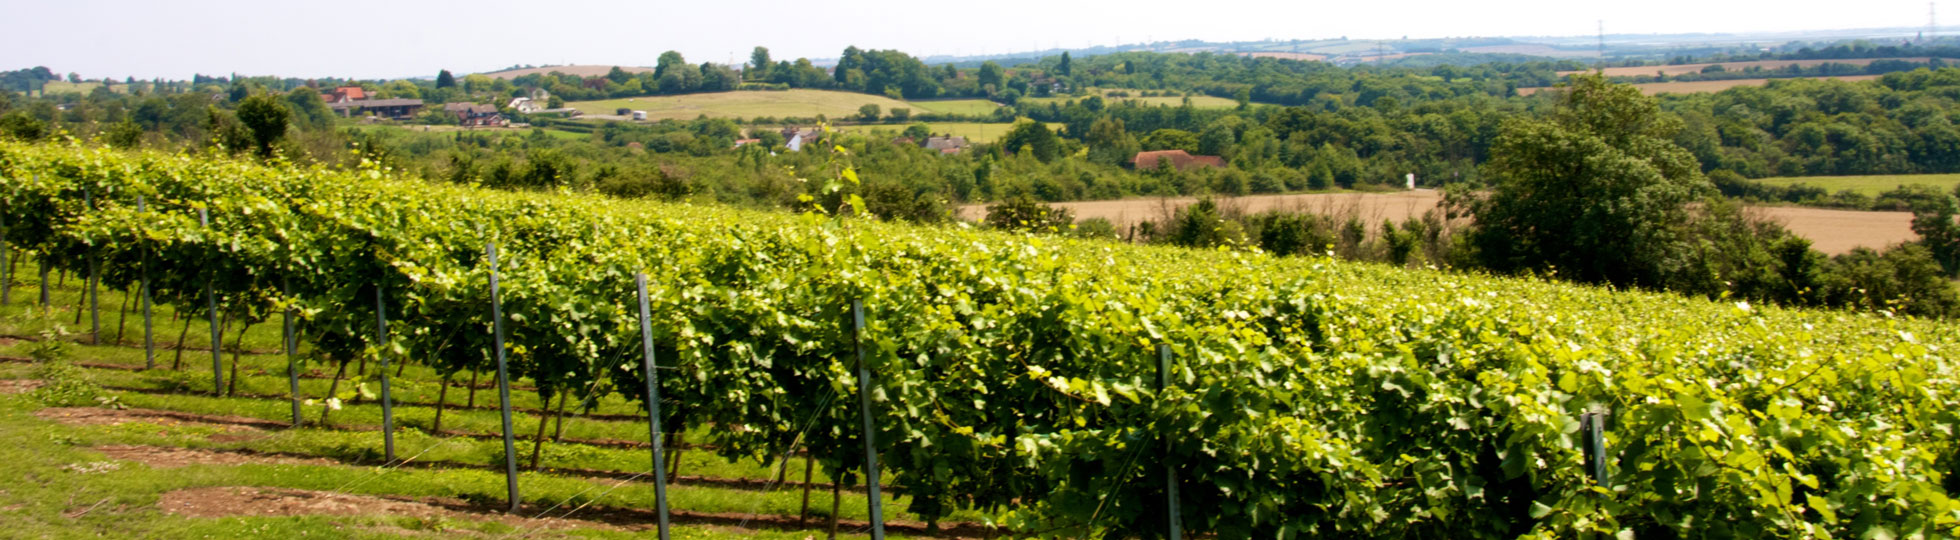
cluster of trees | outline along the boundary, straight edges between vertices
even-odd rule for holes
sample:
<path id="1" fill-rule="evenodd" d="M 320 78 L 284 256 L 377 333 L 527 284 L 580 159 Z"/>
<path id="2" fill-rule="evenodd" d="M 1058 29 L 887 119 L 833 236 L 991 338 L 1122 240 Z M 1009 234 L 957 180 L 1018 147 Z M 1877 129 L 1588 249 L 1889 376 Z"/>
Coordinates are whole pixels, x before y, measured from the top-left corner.
<path id="1" fill-rule="evenodd" d="M 1729 170 L 1746 177 L 1934 173 L 1960 172 L 1960 114 L 1955 113 L 1956 90 L 1960 90 L 1960 67 L 1887 74 L 1873 83 L 1802 79 L 1775 81 L 1764 87 L 1740 87 L 1713 94 L 1664 95 L 1663 108 L 1681 117 L 1685 125 L 1674 141 L 1695 153 L 1705 170 Z"/>
<path id="2" fill-rule="evenodd" d="M 1960 273 L 1960 193 L 1915 197 L 1914 229 L 1923 240 L 1882 250 L 1860 249 L 1831 258 L 1776 224 L 1747 217 L 1736 203 L 1722 199 L 1691 152 L 1671 141 L 1684 124 L 1631 86 L 1613 84 L 1598 76 L 1580 76 L 1546 117 L 1507 120 L 1484 168 L 1487 191 L 1453 190 L 1444 208 L 1399 224 L 1385 222 L 1375 229 L 1353 215 L 1313 215 L 1279 212 L 1245 215 L 1209 199 L 1181 209 L 1170 217 L 1119 234 L 1129 239 L 1198 247 L 1247 245 L 1281 255 L 1332 253 L 1346 258 L 1545 275 L 1583 282 L 1800 305 L 1882 310 L 1936 317 L 1960 316 L 1960 292 L 1949 280 Z M 1027 206 L 1040 203 L 1018 200 L 994 207 L 1010 215 L 994 225 L 1027 230 L 1058 230 L 1050 213 Z M 1080 223 L 1077 234 L 1110 236 L 1108 223 Z"/>

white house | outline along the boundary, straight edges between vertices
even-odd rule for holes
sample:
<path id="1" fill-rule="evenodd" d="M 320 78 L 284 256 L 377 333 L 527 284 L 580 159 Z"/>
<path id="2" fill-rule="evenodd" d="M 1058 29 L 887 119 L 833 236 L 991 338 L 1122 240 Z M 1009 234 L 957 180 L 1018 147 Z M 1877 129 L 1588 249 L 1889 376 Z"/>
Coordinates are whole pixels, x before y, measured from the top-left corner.
<path id="1" fill-rule="evenodd" d="M 524 97 L 518 97 L 511 100 L 506 108 L 513 110 L 519 113 L 526 114 L 535 113 L 543 110 L 542 106 L 530 98 Z"/>

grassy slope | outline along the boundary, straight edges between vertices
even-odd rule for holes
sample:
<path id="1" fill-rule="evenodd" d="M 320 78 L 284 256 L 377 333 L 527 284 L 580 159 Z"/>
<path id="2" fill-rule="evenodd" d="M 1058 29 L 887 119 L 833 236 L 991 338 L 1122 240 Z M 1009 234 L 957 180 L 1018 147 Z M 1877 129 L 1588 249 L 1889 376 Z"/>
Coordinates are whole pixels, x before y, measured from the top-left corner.
<path id="1" fill-rule="evenodd" d="M 1763 178 L 1756 181 L 1766 184 L 1785 187 L 1798 184 L 1819 187 L 1832 192 L 1849 190 L 1868 196 L 1876 196 L 1885 191 L 1892 190 L 1904 185 L 1927 185 L 1932 186 L 1944 192 L 1950 192 L 1960 185 L 1960 174 L 1920 174 L 1918 175 L 1872 175 L 1850 176 L 1784 177 Z"/>

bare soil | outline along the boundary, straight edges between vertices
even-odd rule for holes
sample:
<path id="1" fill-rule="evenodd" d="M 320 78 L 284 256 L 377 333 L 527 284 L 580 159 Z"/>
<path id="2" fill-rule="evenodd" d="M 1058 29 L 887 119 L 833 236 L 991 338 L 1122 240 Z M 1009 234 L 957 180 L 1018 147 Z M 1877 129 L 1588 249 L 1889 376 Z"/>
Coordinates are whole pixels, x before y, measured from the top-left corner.
<path id="1" fill-rule="evenodd" d="M 293 465 L 339 465 L 335 460 L 205 449 L 181 448 L 132 445 L 107 445 L 93 448 L 112 459 L 138 462 L 153 468 L 174 468 L 192 465 L 232 465 L 255 464 Z"/>
<path id="2" fill-rule="evenodd" d="M 157 506 L 164 512 L 188 517 L 287 516 L 311 515 L 413 517 L 424 519 L 458 519 L 495 521 L 525 530 L 559 530 L 577 528 L 616 529 L 604 523 L 589 521 L 548 518 L 534 519 L 508 514 L 484 511 L 469 503 L 458 499 L 430 497 L 421 498 L 368 496 L 298 489 L 236 486 L 181 489 L 163 494 Z"/>
<path id="3" fill-rule="evenodd" d="M 1763 206 L 1750 209 L 1757 215 L 1781 223 L 1793 233 L 1811 240 L 1814 248 L 1829 255 L 1843 254 L 1859 247 L 1878 249 L 1918 239 L 1910 229 L 1911 213 L 1904 212 L 1837 210 L 1803 207 Z M 1386 219 L 1400 222 L 1437 207 L 1443 198 L 1441 192 L 1434 190 L 1419 190 L 1373 193 L 1328 193 L 1261 195 L 1219 199 L 1219 204 L 1227 210 L 1248 213 L 1281 210 L 1339 216 L 1355 216 L 1372 226 Z M 1165 221 L 1177 209 L 1196 202 L 1192 197 L 1068 202 L 1053 204 L 1071 210 L 1078 220 L 1098 217 L 1110 220 L 1122 234 L 1131 226 L 1143 221 Z M 959 208 L 961 219 L 985 219 L 985 205 L 969 205 Z"/>
<path id="4" fill-rule="evenodd" d="M 32 379 L 9 379 L 7 380 L 0 380 L 0 395 L 11 394 L 21 394 L 31 392 L 43 385 L 44 381 Z"/>
<path id="5" fill-rule="evenodd" d="M 144 422 L 168 426 L 196 424 L 219 426 L 230 432 L 250 432 L 272 429 L 285 429 L 288 425 L 261 419 L 232 416 L 208 415 L 149 409 L 114 409 L 90 407 L 67 407 L 63 408 L 47 408 L 36 411 L 35 415 L 40 418 L 68 425 L 119 425 L 131 422 Z"/>

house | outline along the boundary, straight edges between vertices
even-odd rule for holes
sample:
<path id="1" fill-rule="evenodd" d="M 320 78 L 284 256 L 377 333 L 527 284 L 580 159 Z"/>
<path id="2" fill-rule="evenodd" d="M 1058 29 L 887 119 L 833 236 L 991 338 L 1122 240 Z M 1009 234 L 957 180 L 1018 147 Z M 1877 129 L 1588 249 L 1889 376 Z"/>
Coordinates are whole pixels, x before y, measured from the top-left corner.
<path id="1" fill-rule="evenodd" d="M 928 137 L 923 147 L 929 150 L 936 151 L 942 155 L 955 155 L 960 153 L 969 146 L 966 137 L 942 136 L 936 136 L 934 137 Z"/>
<path id="2" fill-rule="evenodd" d="M 821 129 L 815 128 L 802 129 L 791 127 L 784 129 L 781 133 L 785 141 L 785 147 L 791 151 L 800 151 L 805 144 L 812 144 L 822 138 L 823 133 Z"/>
<path id="3" fill-rule="evenodd" d="M 1213 167 L 1222 167 L 1226 164 L 1220 156 L 1194 156 L 1182 150 L 1139 151 L 1129 162 L 1136 170 L 1150 170 L 1159 167 L 1160 163 L 1167 162 L 1178 171 L 1187 171 L 1200 168 Z"/>
<path id="4" fill-rule="evenodd" d="M 539 103 L 527 97 L 518 97 L 511 100 L 506 107 L 521 114 L 530 114 L 539 112 L 545 109 Z"/>
<path id="5" fill-rule="evenodd" d="M 748 138 L 744 139 L 739 139 L 734 142 L 733 148 L 739 148 L 751 144 L 757 144 L 761 142 L 761 139 L 757 138 Z"/>
<path id="6" fill-rule="evenodd" d="M 444 105 L 444 110 L 458 116 L 460 120 L 460 125 L 468 127 L 487 126 L 495 127 L 508 125 L 508 120 L 504 119 L 498 109 L 490 105 L 470 103 L 450 103 Z"/>
<path id="7" fill-rule="evenodd" d="M 418 114 L 424 105 L 421 99 L 397 99 L 368 99 L 331 102 L 328 107 L 341 116 L 348 117 L 358 114 L 397 120 L 408 120 Z"/>
<path id="8" fill-rule="evenodd" d="M 353 101 L 365 100 L 369 97 L 363 88 L 358 86 L 343 86 L 335 88 L 330 91 L 323 93 L 322 98 L 328 103 L 339 103 Z"/>

